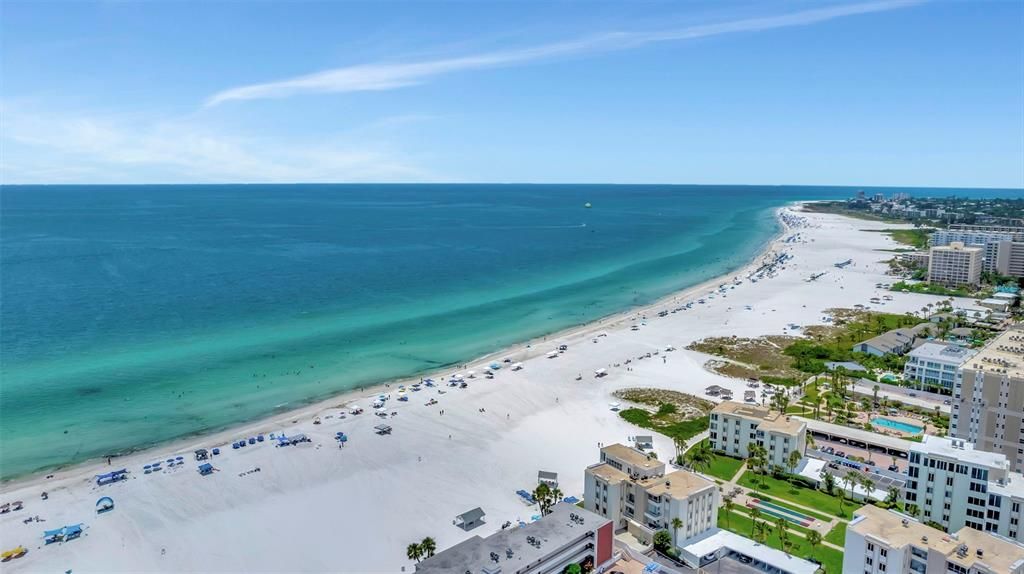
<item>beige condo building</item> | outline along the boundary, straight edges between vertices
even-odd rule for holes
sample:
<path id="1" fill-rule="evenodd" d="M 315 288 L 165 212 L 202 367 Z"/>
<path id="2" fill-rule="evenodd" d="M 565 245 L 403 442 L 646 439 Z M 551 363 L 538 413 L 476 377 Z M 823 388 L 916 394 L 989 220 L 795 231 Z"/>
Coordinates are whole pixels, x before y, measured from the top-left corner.
<path id="1" fill-rule="evenodd" d="M 738 458 L 748 458 L 750 444 L 758 444 L 765 449 L 769 466 L 779 466 L 788 470 L 788 461 L 791 451 L 797 451 L 803 456 L 806 445 L 806 423 L 795 418 L 758 406 L 729 401 L 725 401 L 716 406 L 710 414 L 709 431 L 709 442 L 714 450 Z"/>
<path id="2" fill-rule="evenodd" d="M 1011 469 L 1016 472 L 1024 471 L 1024 331 L 1010 330 L 999 335 L 973 357 L 962 365 L 955 384 L 950 425 L 950 436 L 963 439 L 974 444 L 976 449 L 1003 454 L 1010 461 Z"/>
<path id="3" fill-rule="evenodd" d="M 948 245 L 932 247 L 929 253 L 928 279 L 929 283 L 951 286 L 969 285 L 974 286 L 979 285 L 983 266 L 984 248 L 980 247 L 967 247 L 963 242 L 953 242 Z"/>
<path id="4" fill-rule="evenodd" d="M 627 530 L 637 538 L 648 543 L 652 542 L 654 533 L 659 530 L 668 530 L 677 546 L 716 527 L 719 502 L 717 485 L 694 473 L 681 470 L 665 474 L 666 465 L 649 454 L 621 444 L 614 444 L 601 449 L 601 462 L 585 469 L 584 508 L 611 520 L 616 530 Z M 679 518 L 683 525 L 677 531 L 672 526 L 674 518 Z"/>

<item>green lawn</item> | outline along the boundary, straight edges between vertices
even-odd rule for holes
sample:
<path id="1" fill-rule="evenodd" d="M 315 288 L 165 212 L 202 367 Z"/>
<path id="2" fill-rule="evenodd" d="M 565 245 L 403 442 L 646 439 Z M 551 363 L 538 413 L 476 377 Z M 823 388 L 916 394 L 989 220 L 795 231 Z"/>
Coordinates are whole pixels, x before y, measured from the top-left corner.
<path id="1" fill-rule="evenodd" d="M 845 546 L 845 534 L 848 523 L 844 522 L 840 522 L 823 538 L 829 542 L 841 546 Z"/>
<path id="2" fill-rule="evenodd" d="M 671 438 L 677 438 L 683 440 L 687 440 L 707 429 L 709 422 L 709 417 L 705 415 L 695 419 L 677 422 L 670 420 L 674 415 L 661 415 L 637 408 L 631 408 L 620 411 L 620 416 L 625 420 L 638 426 L 658 432 Z"/>
<path id="3" fill-rule="evenodd" d="M 737 473 L 744 462 L 742 459 L 738 459 L 716 453 L 709 467 L 701 471 L 704 473 L 726 481 L 731 480 L 733 476 Z M 706 444 L 709 440 L 705 439 L 691 448 Z"/>
<path id="4" fill-rule="evenodd" d="M 839 517 L 849 519 L 855 509 L 860 508 L 862 504 L 844 500 L 841 511 L 839 498 L 821 491 L 802 486 L 795 486 L 788 482 L 768 476 L 760 477 L 748 469 L 741 477 L 738 484 L 770 497 L 785 500 L 822 511 Z"/>
<path id="5" fill-rule="evenodd" d="M 821 562 L 825 571 L 829 574 L 840 574 L 842 570 L 842 564 L 843 556 L 841 552 L 834 549 L 822 546 L 812 549 L 805 539 L 790 531 L 789 538 L 791 544 L 786 551 L 792 555 L 803 558 L 815 558 Z M 727 519 L 725 509 L 719 509 L 718 526 L 745 537 L 752 538 L 753 522 L 749 517 L 730 512 Z M 769 521 L 773 532 L 764 540 L 766 545 L 776 549 L 785 550 L 781 541 L 776 527 Z"/>

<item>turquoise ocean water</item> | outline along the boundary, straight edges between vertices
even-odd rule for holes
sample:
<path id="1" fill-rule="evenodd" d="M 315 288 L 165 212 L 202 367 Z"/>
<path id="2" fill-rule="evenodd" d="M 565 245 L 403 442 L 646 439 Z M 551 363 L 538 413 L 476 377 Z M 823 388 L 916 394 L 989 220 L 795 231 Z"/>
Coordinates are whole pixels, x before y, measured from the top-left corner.
<path id="1" fill-rule="evenodd" d="M 744 265 L 778 229 L 770 210 L 792 200 L 849 197 L 854 188 L 580 185 L 192 185 L 184 186 L 7 186 L 0 189 L 0 476 L 5 479 L 106 454 L 117 453 L 251 419 L 344 390 L 467 360 L 510 344 L 639 305 Z M 963 190 L 901 190 L 916 194 L 970 194 Z"/>

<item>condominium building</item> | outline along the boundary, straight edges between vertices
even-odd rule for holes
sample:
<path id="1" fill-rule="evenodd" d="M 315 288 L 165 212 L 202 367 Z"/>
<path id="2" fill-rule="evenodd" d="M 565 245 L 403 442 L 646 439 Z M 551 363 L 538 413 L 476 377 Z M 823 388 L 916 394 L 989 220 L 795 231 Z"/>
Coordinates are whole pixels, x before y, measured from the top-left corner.
<path id="1" fill-rule="evenodd" d="M 929 264 L 930 256 L 929 251 L 914 251 L 912 252 L 905 252 L 899 254 L 898 258 L 907 265 L 917 268 L 923 269 L 927 269 Z"/>
<path id="2" fill-rule="evenodd" d="M 957 378 L 958 372 L 961 365 L 975 355 L 976 351 L 956 345 L 930 342 L 921 345 L 907 354 L 908 358 L 904 370 L 904 380 L 915 384 L 918 389 L 927 389 L 948 394 L 952 394 Z"/>
<path id="3" fill-rule="evenodd" d="M 1024 574 L 1024 545 L 1005 538 L 967 528 L 962 529 L 954 534 L 947 534 L 900 513 L 868 505 L 857 510 L 846 531 L 842 573 L 847 574 L 953 573 L 958 574 Z"/>
<path id="4" fill-rule="evenodd" d="M 1017 472 L 1024 472 L 1024 331 L 1012 330 L 1001 333 L 976 354 L 962 365 L 954 389 L 949 435 L 974 443 L 976 449 L 1000 453 L 1010 461 L 1011 469 Z"/>
<path id="5" fill-rule="evenodd" d="M 519 528 L 503 529 L 487 537 L 474 536 L 416 564 L 415 571 L 420 574 L 561 574 L 570 564 L 581 564 L 583 571 L 595 570 L 610 563 L 612 558 L 614 531 L 611 521 L 568 503 L 559 503 L 554 506 L 550 514 Z"/>
<path id="6" fill-rule="evenodd" d="M 957 286 L 968 285 L 975 286 L 979 284 L 984 254 L 984 250 L 979 247 L 967 247 L 961 242 L 954 242 L 945 246 L 933 246 L 930 250 L 928 273 L 928 282 L 951 286 Z"/>
<path id="7" fill-rule="evenodd" d="M 1018 241 L 1000 241 L 997 247 L 996 260 L 993 270 L 1000 274 L 1016 277 L 1024 276 L 1024 242 Z"/>
<path id="8" fill-rule="evenodd" d="M 982 230 L 960 229 L 951 229 L 943 230 L 939 229 L 930 235 L 930 245 L 934 247 L 939 246 L 949 246 L 956 241 L 970 247 L 979 247 L 983 249 L 983 270 L 991 272 L 996 270 L 1002 242 L 1024 241 L 1024 230 L 1010 231 L 1005 230 L 1001 231 L 988 229 Z"/>
<path id="9" fill-rule="evenodd" d="M 766 450 L 768 466 L 790 467 L 788 461 L 791 452 L 796 451 L 803 455 L 806 445 L 806 423 L 795 418 L 758 406 L 726 401 L 716 406 L 710 414 L 709 433 L 709 441 L 713 449 L 733 457 L 748 458 L 750 444 L 758 444 Z"/>
<path id="10" fill-rule="evenodd" d="M 652 542 L 654 533 L 659 530 L 668 530 L 677 544 L 701 534 L 716 527 L 719 501 L 717 488 L 714 483 L 693 473 L 680 470 L 665 475 L 665 465 L 642 452 L 620 444 L 601 448 L 601 462 L 585 469 L 584 508 L 610 520 L 616 529 L 626 529 L 640 539 L 648 543 Z M 672 528 L 673 518 L 679 518 L 683 525 L 677 532 Z"/>
<path id="11" fill-rule="evenodd" d="M 946 532 L 953 532 L 965 527 L 998 534 L 1019 541 L 1024 540 L 1024 527 L 1020 524 L 1024 516 L 1024 477 L 1009 470 L 1009 463 L 1004 455 L 976 450 L 973 445 L 962 440 L 925 435 L 921 443 L 914 443 L 910 446 L 907 480 L 904 487 L 904 500 L 908 509 L 917 508 L 922 521 L 938 523 Z"/>

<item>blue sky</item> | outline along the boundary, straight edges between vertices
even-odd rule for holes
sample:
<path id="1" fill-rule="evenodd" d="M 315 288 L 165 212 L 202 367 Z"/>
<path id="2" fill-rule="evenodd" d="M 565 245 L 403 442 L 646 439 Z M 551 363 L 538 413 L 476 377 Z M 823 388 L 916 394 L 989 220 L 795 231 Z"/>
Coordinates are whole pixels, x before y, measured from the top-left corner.
<path id="1" fill-rule="evenodd" d="M 308 182 L 423 181 L 797 184 L 1024 187 L 1024 2 L 525 2 L 4 2 L 0 22 L 0 176 L 4 183 Z"/>

